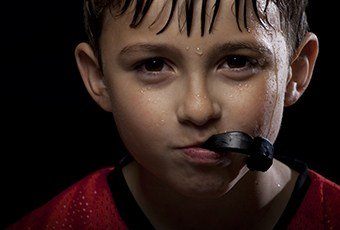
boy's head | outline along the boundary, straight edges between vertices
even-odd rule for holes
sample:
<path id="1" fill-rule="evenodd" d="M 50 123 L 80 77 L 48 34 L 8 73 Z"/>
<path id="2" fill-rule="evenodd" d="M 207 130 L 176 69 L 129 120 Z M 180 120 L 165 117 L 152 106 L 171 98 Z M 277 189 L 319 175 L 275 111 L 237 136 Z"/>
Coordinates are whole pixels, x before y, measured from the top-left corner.
<path id="1" fill-rule="evenodd" d="M 295 103 L 309 84 L 318 51 L 318 40 L 314 34 L 307 32 L 308 27 L 305 14 L 306 1 L 285 0 L 279 1 L 235 1 L 231 0 L 215 1 L 168 1 L 164 0 L 150 1 L 98 1 L 85 1 L 85 11 L 87 30 L 90 37 L 90 44 L 80 43 L 76 49 L 76 57 L 79 69 L 86 87 L 93 98 L 105 110 L 112 112 L 121 138 L 130 153 L 136 161 L 128 166 L 143 174 L 144 178 L 158 178 L 160 182 L 168 185 L 177 191 L 188 196 L 209 197 L 220 196 L 230 189 L 246 172 L 245 158 L 238 154 L 232 152 L 222 159 L 209 159 L 199 160 L 191 158 L 189 152 L 214 134 L 232 131 L 242 131 L 253 136 L 263 136 L 274 142 L 279 130 L 284 106 Z"/>

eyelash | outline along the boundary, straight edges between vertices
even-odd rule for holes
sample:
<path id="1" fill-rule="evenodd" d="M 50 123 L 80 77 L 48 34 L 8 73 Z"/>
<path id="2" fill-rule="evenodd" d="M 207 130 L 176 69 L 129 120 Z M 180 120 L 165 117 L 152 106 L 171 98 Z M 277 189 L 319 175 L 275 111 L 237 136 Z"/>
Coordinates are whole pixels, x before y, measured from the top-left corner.
<path id="1" fill-rule="evenodd" d="M 223 65 L 224 64 L 228 62 L 228 58 L 231 62 L 230 58 L 242 58 L 246 63 L 244 67 L 238 68 L 230 68 L 229 64 L 227 64 L 228 66 L 228 70 L 226 71 L 230 71 L 234 72 L 230 75 L 235 74 L 239 74 L 243 72 L 251 70 L 252 72 L 253 73 L 247 75 L 254 75 L 256 71 L 265 66 L 265 60 L 264 58 L 260 59 L 254 58 L 248 56 L 242 55 L 228 55 L 222 59 L 223 60 L 219 62 L 218 67 L 222 67 Z M 167 64 L 168 62 L 165 58 L 161 57 L 151 57 L 153 58 L 148 58 L 142 61 L 135 65 L 134 69 L 140 74 L 145 75 L 149 77 L 159 77 L 157 76 L 163 74 L 162 71 L 151 71 L 145 70 L 145 65 L 149 63 L 150 61 L 155 60 L 160 60 L 171 69 L 170 65 Z"/>

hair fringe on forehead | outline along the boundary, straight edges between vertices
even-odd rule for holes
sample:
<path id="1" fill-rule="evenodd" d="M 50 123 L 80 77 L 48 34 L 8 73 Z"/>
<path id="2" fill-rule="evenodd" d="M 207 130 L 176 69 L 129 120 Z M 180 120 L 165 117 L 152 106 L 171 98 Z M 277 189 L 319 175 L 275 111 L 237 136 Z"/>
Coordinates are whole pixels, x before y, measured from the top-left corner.
<path id="1" fill-rule="evenodd" d="M 242 31 L 242 27 L 249 31 L 248 19 L 249 15 L 249 10 L 253 12 L 259 23 L 267 29 L 266 25 L 271 26 L 267 17 L 267 10 L 270 3 L 274 3 L 278 7 L 280 14 L 281 28 L 285 33 L 293 49 L 298 46 L 308 29 L 308 24 L 305 12 L 309 0 L 263 0 L 262 4 L 264 7 L 259 7 L 259 0 L 234 0 L 233 5 L 233 11 L 235 15 L 237 25 L 240 31 Z M 135 1 L 135 5 L 132 20 L 129 26 L 132 28 L 138 27 L 142 22 L 154 1 L 152 0 L 84 0 L 84 5 L 85 27 L 91 44 L 95 49 L 99 49 L 98 40 L 101 34 L 104 14 L 105 10 L 109 8 L 111 15 L 117 17 L 123 15 L 131 6 Z M 193 17 L 195 6 L 199 1 L 195 0 L 184 0 L 178 7 L 178 19 L 180 30 L 186 25 L 186 30 L 187 36 L 191 36 L 191 29 L 193 22 Z M 162 29 L 156 33 L 158 35 L 165 31 L 169 26 L 173 18 L 174 13 L 179 2 L 179 0 L 166 0 L 157 18 L 149 27 L 153 25 L 163 15 L 166 4 L 171 1 L 171 9 L 166 22 Z M 201 37 L 205 34 L 206 15 L 207 7 L 208 0 L 201 0 Z M 213 28 L 218 11 L 221 5 L 221 0 L 210 0 L 215 2 L 212 7 L 213 12 L 210 23 L 208 34 L 212 33 Z M 182 27 L 180 24 L 180 19 L 182 16 L 185 20 Z M 112 13 L 117 9 L 116 14 Z"/>
<path id="2" fill-rule="evenodd" d="M 110 2 L 113 6 L 115 1 L 117 2 L 115 6 L 121 6 L 119 11 L 116 17 L 118 17 L 125 13 L 134 2 L 136 2 L 134 10 L 133 18 L 130 24 L 130 28 L 136 28 L 140 24 L 147 13 L 153 2 L 153 0 L 118 0 Z M 240 23 L 241 20 L 240 15 L 240 11 L 242 11 L 243 19 L 243 27 L 247 30 L 249 29 L 248 24 L 248 10 L 247 8 L 250 1 L 251 5 L 256 17 L 263 26 L 265 21 L 269 24 L 267 20 L 263 20 L 260 16 L 259 9 L 257 5 L 258 0 L 238 0 L 234 0 L 235 12 L 236 19 L 239 30 L 242 31 Z M 182 4 L 178 7 L 180 13 L 185 11 L 185 20 L 187 35 L 190 37 L 193 18 L 195 4 L 199 1 L 191 0 L 184 0 Z M 201 36 L 204 36 L 205 32 L 206 17 L 207 5 L 207 0 L 202 0 L 201 15 Z M 171 9 L 167 21 L 161 30 L 157 32 L 157 35 L 165 31 L 168 27 L 173 17 L 176 7 L 178 0 L 171 0 Z M 219 9 L 220 8 L 221 0 L 215 0 L 215 3 L 213 5 L 213 13 L 208 32 L 209 34 L 212 33 L 213 26 Z M 167 0 L 164 4 L 157 18 L 149 27 L 153 25 L 161 16 L 163 12 L 165 7 L 169 0 Z M 276 1 L 274 0 L 266 0 L 265 8 L 262 14 L 265 14 L 270 1 Z M 182 27 L 183 26 L 179 26 L 181 31 Z"/>

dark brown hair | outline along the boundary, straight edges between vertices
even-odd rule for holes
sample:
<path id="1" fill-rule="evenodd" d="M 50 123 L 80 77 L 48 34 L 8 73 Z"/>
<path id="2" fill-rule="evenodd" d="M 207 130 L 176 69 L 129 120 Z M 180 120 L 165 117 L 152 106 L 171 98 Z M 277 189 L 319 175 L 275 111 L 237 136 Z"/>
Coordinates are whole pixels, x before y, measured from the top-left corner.
<path id="1" fill-rule="evenodd" d="M 264 9 L 260 9 L 256 0 L 234 0 L 236 22 L 240 31 L 242 31 L 242 27 L 247 30 L 249 30 L 247 18 L 248 14 L 246 9 L 249 9 L 248 4 L 251 4 L 252 9 L 259 23 L 264 26 L 271 26 L 266 16 L 267 10 L 270 3 L 274 3 L 278 7 L 280 14 L 281 29 L 287 37 L 289 47 L 292 52 L 297 48 L 308 30 L 308 24 L 306 14 L 306 8 L 309 0 L 265 0 L 265 4 Z M 104 15 L 108 8 L 112 16 L 117 17 L 125 13 L 127 9 L 131 6 L 134 0 L 84 0 L 84 10 L 85 28 L 90 44 L 98 55 L 100 54 L 99 39 L 101 33 Z M 142 21 L 154 0 L 136 0 L 133 19 L 130 24 L 130 28 L 136 28 Z M 190 36 L 193 15 L 194 3 L 198 2 L 194 0 L 184 0 L 181 9 L 185 12 L 186 24 L 186 31 L 188 36 Z M 201 23 L 201 35 L 203 36 L 205 32 L 205 20 L 207 0 L 202 0 Z M 215 0 L 213 7 L 213 14 L 209 28 L 209 33 L 211 33 L 213 28 L 214 23 L 220 4 L 221 0 Z M 169 25 L 174 13 L 178 0 L 172 0 L 171 11 L 168 19 L 165 25 L 157 34 L 162 33 Z M 184 23 L 182 27 L 179 22 L 180 30 L 184 29 Z M 244 25 L 239 25 L 241 20 Z"/>

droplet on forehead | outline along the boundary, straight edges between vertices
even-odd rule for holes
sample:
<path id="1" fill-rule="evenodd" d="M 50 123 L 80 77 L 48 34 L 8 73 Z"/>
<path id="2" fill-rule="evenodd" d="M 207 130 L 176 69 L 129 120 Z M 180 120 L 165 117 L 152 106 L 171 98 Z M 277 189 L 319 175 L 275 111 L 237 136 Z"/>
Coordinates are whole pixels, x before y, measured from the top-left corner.
<path id="1" fill-rule="evenodd" d="M 190 47 L 188 46 L 185 48 L 187 52 L 188 50 L 189 52 Z"/>
<path id="2" fill-rule="evenodd" d="M 202 54 L 203 56 L 203 52 L 201 48 L 197 47 L 195 50 L 196 53 L 201 56 Z"/>

